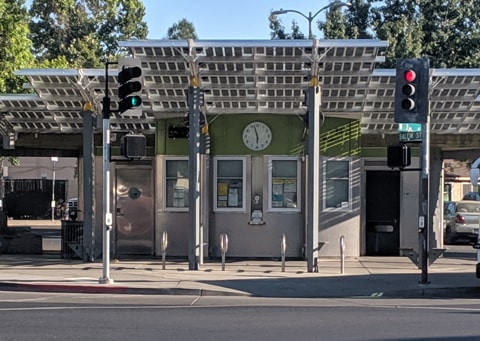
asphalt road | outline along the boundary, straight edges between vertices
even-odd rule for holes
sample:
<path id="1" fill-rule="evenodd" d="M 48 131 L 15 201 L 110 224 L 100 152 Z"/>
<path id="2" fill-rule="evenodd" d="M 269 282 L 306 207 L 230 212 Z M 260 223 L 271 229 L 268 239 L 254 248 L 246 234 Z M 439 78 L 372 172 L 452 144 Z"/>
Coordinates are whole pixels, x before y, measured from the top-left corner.
<path id="1" fill-rule="evenodd" d="M 43 340 L 237 340 L 336 340 L 478 340 L 480 336 L 478 317 L 480 313 L 480 300 L 373 299 L 280 299 L 225 297 L 102 295 L 0 292 L 0 340 L 30 341 Z"/>

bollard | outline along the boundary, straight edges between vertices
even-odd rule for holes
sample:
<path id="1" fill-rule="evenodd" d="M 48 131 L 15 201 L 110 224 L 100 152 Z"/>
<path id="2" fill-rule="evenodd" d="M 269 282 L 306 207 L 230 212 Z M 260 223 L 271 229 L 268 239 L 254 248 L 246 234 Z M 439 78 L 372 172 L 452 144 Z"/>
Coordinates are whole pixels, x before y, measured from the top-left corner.
<path id="1" fill-rule="evenodd" d="M 344 274 L 345 262 L 345 237 L 342 235 L 340 238 L 340 254 L 341 258 L 340 273 L 343 274 Z"/>
<path id="2" fill-rule="evenodd" d="M 281 246 L 281 250 L 282 268 L 282 272 L 285 272 L 285 264 L 286 246 L 286 238 L 285 234 L 282 234 Z"/>
<path id="3" fill-rule="evenodd" d="M 168 235 L 167 231 L 164 231 L 162 235 L 161 243 L 162 259 L 162 269 L 165 270 L 166 268 L 166 251 L 168 244 Z"/>
<path id="4" fill-rule="evenodd" d="M 220 248 L 222 256 L 222 271 L 226 270 L 225 269 L 225 257 L 226 253 L 228 250 L 228 235 L 224 233 L 220 234 Z"/>

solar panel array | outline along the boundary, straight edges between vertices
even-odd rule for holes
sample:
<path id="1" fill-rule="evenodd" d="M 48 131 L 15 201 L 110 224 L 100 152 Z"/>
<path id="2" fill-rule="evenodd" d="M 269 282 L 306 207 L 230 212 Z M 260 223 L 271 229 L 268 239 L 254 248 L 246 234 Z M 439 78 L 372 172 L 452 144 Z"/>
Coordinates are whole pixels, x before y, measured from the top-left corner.
<path id="1" fill-rule="evenodd" d="M 205 92 L 205 106 L 203 110 L 209 120 L 217 115 L 254 114 L 303 115 L 306 111 L 304 93 L 313 77 L 323 89 L 321 110 L 325 116 L 360 119 L 362 134 L 390 134 L 398 132 L 398 125 L 393 122 L 395 70 L 375 68 L 384 60 L 382 54 L 387 46 L 385 42 L 374 40 L 279 40 L 229 41 L 133 40 L 120 43 L 141 61 L 143 77 L 142 106 L 143 112 L 140 118 L 117 114 L 117 67 L 110 64 L 108 69 L 25 69 L 17 71 L 17 75 L 26 77 L 32 94 L 24 95 L 0 94 L 0 133 L 15 132 L 46 133 L 82 133 L 82 107 L 87 100 L 93 103 L 95 111 L 101 119 L 103 97 L 107 94 L 111 99 L 111 131 L 128 131 L 154 133 L 156 119 L 185 116 L 187 109 L 187 88 L 197 80 Z M 480 112 L 479 107 L 480 69 L 431 69 L 431 131 L 435 134 L 471 134 L 480 132 Z M 108 90 L 105 84 L 108 76 Z"/>

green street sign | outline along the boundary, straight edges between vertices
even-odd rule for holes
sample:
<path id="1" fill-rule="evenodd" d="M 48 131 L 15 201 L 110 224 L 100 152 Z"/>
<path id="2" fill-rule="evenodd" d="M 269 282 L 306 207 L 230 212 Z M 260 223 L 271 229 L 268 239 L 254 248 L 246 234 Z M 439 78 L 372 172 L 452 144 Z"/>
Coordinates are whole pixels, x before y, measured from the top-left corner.
<path id="1" fill-rule="evenodd" d="M 399 129 L 398 127 L 399 135 L 399 141 L 422 141 L 422 124 L 418 123 L 399 123 Z"/>

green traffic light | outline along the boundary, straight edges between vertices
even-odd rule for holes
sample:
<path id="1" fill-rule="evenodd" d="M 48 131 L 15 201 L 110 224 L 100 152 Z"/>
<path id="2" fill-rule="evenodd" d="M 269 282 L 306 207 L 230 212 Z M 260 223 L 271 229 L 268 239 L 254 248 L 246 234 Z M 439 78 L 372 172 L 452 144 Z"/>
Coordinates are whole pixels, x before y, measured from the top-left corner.
<path id="1" fill-rule="evenodd" d="M 122 113 L 130 109 L 137 108 L 141 106 L 142 102 L 142 98 L 139 96 L 128 96 L 120 101 L 119 104 L 119 111 Z"/>
<path id="2" fill-rule="evenodd" d="M 130 101 L 130 107 L 132 108 L 140 106 L 142 104 L 142 100 L 140 96 L 131 96 L 126 98 Z"/>

